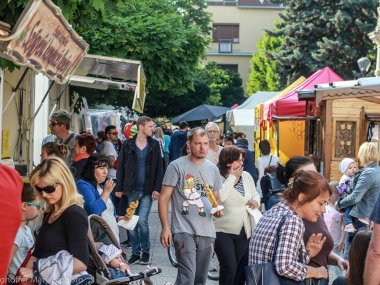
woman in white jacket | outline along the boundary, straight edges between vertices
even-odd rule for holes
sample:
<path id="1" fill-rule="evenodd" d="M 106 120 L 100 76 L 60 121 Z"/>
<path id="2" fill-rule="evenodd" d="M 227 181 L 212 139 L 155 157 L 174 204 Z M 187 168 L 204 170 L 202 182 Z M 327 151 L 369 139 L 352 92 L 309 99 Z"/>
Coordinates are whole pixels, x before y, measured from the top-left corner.
<path id="1" fill-rule="evenodd" d="M 254 181 L 248 172 L 243 171 L 244 151 L 237 147 L 233 146 L 227 146 L 221 151 L 218 165 L 223 183 L 222 189 L 219 193 L 224 209 L 224 216 L 214 220 L 216 231 L 215 251 L 218 257 L 220 265 L 220 273 L 219 284 L 233 284 L 234 278 L 238 264 L 246 251 L 248 250 L 249 238 L 251 237 L 252 229 L 251 220 L 246 207 L 254 209 L 258 208 L 260 201 L 260 196 L 256 191 Z"/>

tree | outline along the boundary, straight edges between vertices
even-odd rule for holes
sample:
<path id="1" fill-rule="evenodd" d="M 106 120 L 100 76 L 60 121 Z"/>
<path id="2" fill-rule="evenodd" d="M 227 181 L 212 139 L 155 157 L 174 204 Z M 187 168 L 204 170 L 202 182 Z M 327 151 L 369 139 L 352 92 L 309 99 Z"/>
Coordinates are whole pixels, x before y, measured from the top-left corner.
<path id="1" fill-rule="evenodd" d="M 379 1 L 369 0 L 365 1 L 345 0 L 340 0 L 334 17 L 330 21 L 332 27 L 328 37 L 324 37 L 317 43 L 318 49 L 312 55 L 316 61 L 323 61 L 326 66 L 331 66 L 335 70 L 343 77 L 350 80 L 358 74 L 357 60 L 364 56 L 375 58 L 375 46 L 368 37 L 367 34 L 375 29 L 377 21 L 376 8 Z"/>
<path id="2" fill-rule="evenodd" d="M 204 56 L 205 50 L 209 42 L 208 35 L 209 18 L 202 5 L 184 5 L 190 1 L 179 1 L 173 2 L 158 0 L 131 0 L 117 6 L 116 12 L 110 14 L 101 22 L 92 18 L 90 28 L 77 27 L 78 31 L 91 46 L 90 52 L 94 54 L 107 55 L 138 60 L 142 60 L 147 77 L 147 85 L 149 93 L 146 103 L 146 112 L 152 116 L 165 111 L 165 98 L 172 96 L 177 97 L 193 88 L 194 76 L 200 58 Z M 201 3 L 205 2 L 195 1 Z"/>
<path id="3" fill-rule="evenodd" d="M 246 89 L 248 94 L 251 95 L 260 90 L 263 91 L 275 91 L 279 90 L 279 77 L 277 64 L 273 58 L 272 54 L 278 50 L 281 43 L 281 39 L 277 37 L 270 36 L 266 33 L 264 33 L 263 37 L 258 41 L 257 46 L 257 53 L 252 56 L 251 62 L 251 66 L 247 82 Z"/>
<path id="4" fill-rule="evenodd" d="M 107 9 L 112 9 L 120 0 L 90 0 L 86 1 L 70 0 L 57 0 L 53 3 L 59 7 L 60 7 L 64 16 L 69 23 L 74 23 L 77 25 L 86 27 L 88 24 L 87 19 L 88 17 L 95 18 L 102 20 L 105 14 L 105 6 L 111 7 Z M 15 25 L 17 20 L 21 14 L 28 0 L 7 0 L 5 1 L 0 1 L 0 20 L 5 22 L 13 26 Z M 11 62 L 0 57 L 0 67 L 7 69 L 13 70 L 16 66 Z"/>
<path id="5" fill-rule="evenodd" d="M 283 38 L 280 49 L 273 54 L 278 66 L 283 87 L 295 80 L 300 76 L 309 76 L 318 69 L 328 66 L 347 79 L 351 79 L 355 72 L 357 59 L 370 53 L 371 43 L 366 34 L 374 29 L 376 22 L 376 7 L 378 1 L 374 0 L 349 1 L 345 0 L 334 1 L 326 0 L 306 0 L 302 1 L 296 0 L 288 0 L 285 12 L 281 15 L 282 21 L 276 25 L 277 30 L 268 34 Z"/>
<path id="6" fill-rule="evenodd" d="M 185 112 L 202 104 L 206 104 L 227 106 L 231 106 L 236 103 L 239 104 L 245 100 L 244 93 L 242 86 L 242 81 L 238 73 L 232 72 L 226 70 L 220 69 L 216 63 L 210 63 L 205 66 L 199 66 L 196 71 L 193 84 L 195 87 L 184 94 L 177 96 L 169 96 L 163 97 L 162 101 L 154 103 L 161 104 L 167 107 L 163 109 L 158 108 L 160 112 L 164 112 L 167 117 L 173 117 Z"/>

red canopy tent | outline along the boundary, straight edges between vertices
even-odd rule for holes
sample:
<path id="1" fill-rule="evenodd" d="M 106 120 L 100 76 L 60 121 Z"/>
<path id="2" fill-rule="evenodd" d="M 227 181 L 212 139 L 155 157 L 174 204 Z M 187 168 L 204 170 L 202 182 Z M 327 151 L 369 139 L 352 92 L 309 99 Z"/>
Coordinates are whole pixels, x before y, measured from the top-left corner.
<path id="1" fill-rule="evenodd" d="M 300 116 L 304 117 L 306 114 L 306 101 L 299 101 L 297 91 L 303 90 L 314 89 L 314 85 L 342 81 L 344 80 L 329 67 L 325 67 L 325 68 L 318 70 L 298 86 L 289 92 L 273 101 L 271 101 L 264 105 L 264 116 L 262 119 L 271 121 L 274 116 L 278 117 L 293 116 Z"/>

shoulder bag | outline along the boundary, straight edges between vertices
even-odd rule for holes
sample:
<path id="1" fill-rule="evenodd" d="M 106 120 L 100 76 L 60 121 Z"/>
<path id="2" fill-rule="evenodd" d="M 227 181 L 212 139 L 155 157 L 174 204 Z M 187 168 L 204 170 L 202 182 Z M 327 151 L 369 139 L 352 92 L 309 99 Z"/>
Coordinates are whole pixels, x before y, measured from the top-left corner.
<path id="1" fill-rule="evenodd" d="M 20 267 L 17 271 L 16 276 L 15 274 L 14 284 L 17 285 L 36 285 L 37 283 L 30 280 L 25 280 L 25 279 L 21 277 L 20 272 L 20 268 L 25 267 L 29 260 L 32 255 L 32 252 L 34 248 L 34 244 L 33 247 L 28 250 L 26 258 L 24 260 L 20 266 Z"/>
<path id="2" fill-rule="evenodd" d="M 287 216 L 283 216 L 281 220 L 277 229 L 277 233 L 276 237 L 275 248 L 272 257 L 272 261 L 268 263 L 249 265 L 245 267 L 245 276 L 247 285 L 306 285 L 306 281 L 297 281 L 278 275 L 274 266 L 274 262 L 278 246 L 279 240 L 279 233 L 281 228 L 286 220 Z"/>

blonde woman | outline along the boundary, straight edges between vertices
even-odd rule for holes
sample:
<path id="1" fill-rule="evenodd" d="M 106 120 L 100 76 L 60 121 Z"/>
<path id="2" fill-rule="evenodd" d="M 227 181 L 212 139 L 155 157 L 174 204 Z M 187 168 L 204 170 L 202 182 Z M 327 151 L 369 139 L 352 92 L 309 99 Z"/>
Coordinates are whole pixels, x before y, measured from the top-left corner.
<path id="1" fill-rule="evenodd" d="M 55 262 L 56 269 L 66 277 L 71 276 L 86 270 L 89 259 L 89 255 L 87 239 L 88 224 L 87 215 L 83 207 L 83 197 L 77 192 L 74 179 L 69 169 L 62 159 L 55 157 L 48 157 L 31 172 L 30 183 L 37 191 L 38 195 L 47 203 L 47 209 L 42 226 L 36 239 L 34 251 L 25 268 L 20 269 L 21 276 L 24 278 L 43 278 L 46 282 L 50 276 L 45 276 L 43 271 L 36 270 L 36 264 L 38 270 L 41 263 L 47 260 L 62 257 L 58 254 L 63 250 L 69 253 L 72 257 L 72 272 L 61 272 L 71 267 L 62 268 L 59 262 Z M 74 279 L 70 284 L 76 284 Z M 38 262 L 33 264 L 36 259 Z"/>
<path id="2" fill-rule="evenodd" d="M 341 209 L 353 206 L 349 214 L 352 218 L 354 227 L 356 231 L 368 229 L 369 219 L 371 213 L 374 208 L 376 200 L 380 192 L 380 167 L 378 166 L 379 154 L 376 144 L 368 142 L 364 142 L 360 147 L 358 153 L 358 158 L 360 163 L 364 168 L 356 173 L 353 180 L 353 185 L 351 193 L 339 201 L 337 205 Z M 356 233 L 349 233 L 346 235 L 345 254 L 346 256 L 348 254 L 349 246 L 355 234 Z"/>

